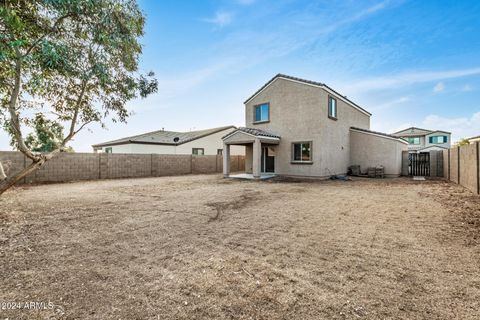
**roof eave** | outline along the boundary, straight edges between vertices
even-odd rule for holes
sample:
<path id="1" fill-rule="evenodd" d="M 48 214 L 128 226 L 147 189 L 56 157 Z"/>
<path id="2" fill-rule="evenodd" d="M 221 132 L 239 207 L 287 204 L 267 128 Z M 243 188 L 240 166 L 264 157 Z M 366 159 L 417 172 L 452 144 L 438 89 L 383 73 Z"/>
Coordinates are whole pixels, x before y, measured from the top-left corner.
<path id="1" fill-rule="evenodd" d="M 266 83 L 258 90 L 254 94 L 244 101 L 244 105 L 248 103 L 252 100 L 278 79 L 283 79 L 289 81 L 295 82 L 320 88 L 331 91 L 335 96 L 359 111 L 369 116 L 373 115 L 372 114 L 349 99 L 339 93 L 327 85 L 323 83 L 311 81 L 282 74 L 278 74 Z"/>

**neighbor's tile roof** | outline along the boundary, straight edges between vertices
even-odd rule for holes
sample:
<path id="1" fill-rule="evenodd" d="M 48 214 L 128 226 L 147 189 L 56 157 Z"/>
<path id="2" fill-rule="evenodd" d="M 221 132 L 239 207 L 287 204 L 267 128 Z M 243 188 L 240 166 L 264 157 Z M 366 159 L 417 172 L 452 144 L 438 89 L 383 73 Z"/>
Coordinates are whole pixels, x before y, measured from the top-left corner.
<path id="1" fill-rule="evenodd" d="M 240 127 L 235 130 L 229 133 L 223 137 L 221 138 L 223 139 L 228 136 L 232 134 L 234 132 L 239 131 L 247 133 L 255 136 L 259 136 L 275 138 L 281 138 L 280 136 L 260 129 L 254 128 L 242 127 Z"/>
<path id="2" fill-rule="evenodd" d="M 432 130 L 415 127 L 410 127 L 393 133 L 392 134 L 397 136 L 408 136 L 427 135 L 436 132 L 440 132 L 444 133 L 451 134 L 451 132 L 440 130 Z M 423 131 L 423 133 L 413 132 L 415 133 L 407 132 L 408 131 L 412 131 L 414 130 Z"/>
<path id="3" fill-rule="evenodd" d="M 352 101 L 345 96 L 341 94 L 324 83 L 308 80 L 283 74 L 280 73 L 276 75 L 266 83 L 244 102 L 245 104 L 249 101 L 259 93 L 262 91 L 274 81 L 279 78 L 282 78 L 300 82 L 303 83 L 327 88 L 353 105 L 359 109 L 370 115 L 372 114 Z"/>
<path id="4" fill-rule="evenodd" d="M 102 143 L 94 145 L 92 147 L 98 147 L 130 143 L 162 144 L 163 145 L 178 145 L 197 139 L 219 132 L 232 128 L 233 130 L 236 126 L 223 126 L 225 127 L 220 127 L 203 130 L 194 131 L 186 132 L 179 132 L 159 130 L 138 135 L 123 138 Z"/>

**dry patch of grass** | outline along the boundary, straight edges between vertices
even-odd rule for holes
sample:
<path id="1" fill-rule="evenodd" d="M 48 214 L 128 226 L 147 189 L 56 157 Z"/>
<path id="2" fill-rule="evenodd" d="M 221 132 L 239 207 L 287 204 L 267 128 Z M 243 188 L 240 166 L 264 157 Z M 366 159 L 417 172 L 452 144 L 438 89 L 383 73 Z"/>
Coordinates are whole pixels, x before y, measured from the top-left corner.
<path id="1" fill-rule="evenodd" d="M 0 284 L 0 301 L 52 301 L 57 307 L 51 310 L 1 310 L 2 318 L 23 319 L 55 317 L 64 312 L 63 318 L 118 319 L 378 319 L 392 318 L 413 319 L 477 319 L 480 306 L 479 244 L 478 240 L 480 199 L 458 186 L 440 181 L 413 182 L 405 179 L 306 182 L 292 181 L 233 181 L 210 175 L 88 182 L 20 188 L 7 193 L 0 200 L 0 268 L 3 278 Z"/>

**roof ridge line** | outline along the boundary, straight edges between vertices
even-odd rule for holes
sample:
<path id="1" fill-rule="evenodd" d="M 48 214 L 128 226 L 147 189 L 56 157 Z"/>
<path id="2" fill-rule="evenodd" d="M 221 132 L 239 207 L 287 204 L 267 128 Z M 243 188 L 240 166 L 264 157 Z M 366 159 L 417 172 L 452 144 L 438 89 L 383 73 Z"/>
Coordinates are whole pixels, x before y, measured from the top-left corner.
<path id="1" fill-rule="evenodd" d="M 327 84 L 315 81 L 309 80 L 280 73 L 278 73 L 261 87 L 252 95 L 244 101 L 244 105 L 255 97 L 277 79 L 282 78 L 288 80 L 300 82 L 302 83 L 320 87 L 327 89 L 331 91 L 336 95 L 342 99 L 353 107 L 366 114 L 370 116 L 372 115 L 371 113 L 357 104 L 351 100 L 345 95 L 340 94 L 340 93 L 329 86 Z"/>

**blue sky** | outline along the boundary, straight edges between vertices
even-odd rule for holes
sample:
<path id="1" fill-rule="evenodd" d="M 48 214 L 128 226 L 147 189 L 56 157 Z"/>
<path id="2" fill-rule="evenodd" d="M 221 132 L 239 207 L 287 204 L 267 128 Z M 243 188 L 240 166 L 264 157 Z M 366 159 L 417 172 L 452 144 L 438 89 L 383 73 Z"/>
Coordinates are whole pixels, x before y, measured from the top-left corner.
<path id="1" fill-rule="evenodd" d="M 480 18 L 480 1 L 419 1 L 397 0 L 376 1 L 252 0 L 154 1 L 140 0 L 140 4 L 147 18 L 141 67 L 142 71 L 154 70 L 159 80 L 159 92 L 145 100 L 129 102 L 129 108 L 136 113 L 127 124 L 108 124 L 108 131 L 95 126 L 80 134 L 71 145 L 78 151 L 91 151 L 90 144 L 159 129 L 185 131 L 232 124 L 244 125 L 244 100 L 278 72 L 326 83 L 373 113 L 370 129 L 386 132 L 391 132 L 410 126 L 415 126 L 452 131 L 454 139 L 480 134 Z M 0 149 L 8 149 L 6 137 L 0 139 Z"/>

